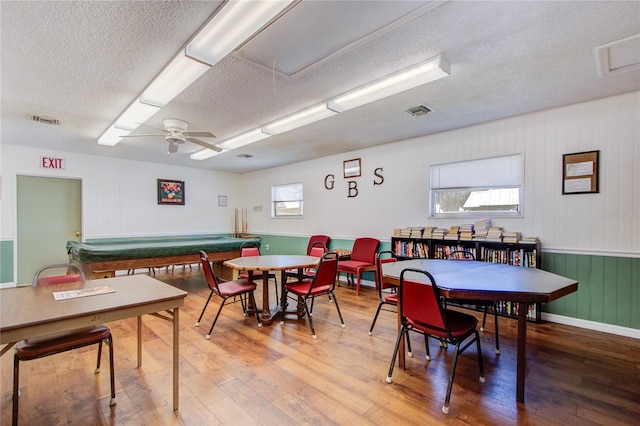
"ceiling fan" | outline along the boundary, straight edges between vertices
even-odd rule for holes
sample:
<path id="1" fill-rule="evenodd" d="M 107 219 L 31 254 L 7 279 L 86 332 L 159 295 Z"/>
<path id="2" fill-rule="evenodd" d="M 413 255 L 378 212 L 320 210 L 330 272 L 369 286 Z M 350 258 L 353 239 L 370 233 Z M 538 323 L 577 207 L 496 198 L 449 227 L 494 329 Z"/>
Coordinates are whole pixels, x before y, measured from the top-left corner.
<path id="1" fill-rule="evenodd" d="M 188 123 L 182 120 L 168 118 L 163 120 L 164 129 L 158 128 L 144 124 L 142 125 L 156 129 L 163 133 L 141 134 L 133 134 L 122 137 L 137 137 L 160 136 L 164 136 L 165 141 L 169 142 L 168 149 L 168 153 L 177 153 L 179 145 L 183 144 L 188 141 L 217 152 L 223 151 L 223 149 L 219 147 L 195 138 L 195 137 L 214 138 L 216 136 L 209 132 L 191 132 L 187 131 Z"/>

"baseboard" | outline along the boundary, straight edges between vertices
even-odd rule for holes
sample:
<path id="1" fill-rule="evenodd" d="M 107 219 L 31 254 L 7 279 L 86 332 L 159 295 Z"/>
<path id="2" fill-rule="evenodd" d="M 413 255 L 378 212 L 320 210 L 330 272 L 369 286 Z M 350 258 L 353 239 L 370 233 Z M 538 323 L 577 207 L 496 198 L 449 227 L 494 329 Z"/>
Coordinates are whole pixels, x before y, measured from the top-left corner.
<path id="1" fill-rule="evenodd" d="M 560 315 L 542 312 L 541 315 L 542 320 L 588 329 L 638 339 L 640 339 L 640 330 L 592 321 L 563 316 Z"/>

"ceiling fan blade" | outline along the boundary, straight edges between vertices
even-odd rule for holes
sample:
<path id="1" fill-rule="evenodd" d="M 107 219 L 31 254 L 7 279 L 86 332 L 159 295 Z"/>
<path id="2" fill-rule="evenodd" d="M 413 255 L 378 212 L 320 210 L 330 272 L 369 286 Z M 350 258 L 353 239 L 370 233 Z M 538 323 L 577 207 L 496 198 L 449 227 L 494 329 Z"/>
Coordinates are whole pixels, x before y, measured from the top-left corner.
<path id="1" fill-rule="evenodd" d="M 213 134 L 209 132 L 190 132 L 186 131 L 188 132 L 183 132 L 184 137 L 185 136 L 194 137 L 201 137 L 213 138 L 217 137 Z"/>
<path id="2" fill-rule="evenodd" d="M 159 136 L 165 136 L 168 134 L 166 133 L 155 133 L 153 134 L 134 134 L 120 136 L 123 138 L 132 137 L 140 137 Z"/>
<path id="3" fill-rule="evenodd" d="M 201 146 L 212 150 L 217 152 L 221 152 L 224 150 L 216 145 L 212 145 L 200 140 L 194 138 L 188 137 L 186 140 Z"/>

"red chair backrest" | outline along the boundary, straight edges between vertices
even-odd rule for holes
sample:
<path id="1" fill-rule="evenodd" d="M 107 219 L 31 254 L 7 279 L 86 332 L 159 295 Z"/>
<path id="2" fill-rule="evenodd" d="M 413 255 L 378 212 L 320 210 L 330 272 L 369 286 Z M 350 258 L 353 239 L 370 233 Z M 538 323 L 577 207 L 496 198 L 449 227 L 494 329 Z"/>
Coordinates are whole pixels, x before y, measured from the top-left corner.
<path id="1" fill-rule="evenodd" d="M 311 256 L 320 258 L 324 256 L 326 250 L 325 249 L 323 246 L 315 245 L 317 246 L 312 247 L 308 255 Z"/>
<path id="2" fill-rule="evenodd" d="M 258 248 L 256 247 L 246 247 L 241 249 L 241 257 L 258 256 L 260 256 L 260 252 Z"/>
<path id="3" fill-rule="evenodd" d="M 352 260 L 364 262 L 374 265 L 375 263 L 375 255 L 379 246 L 380 241 L 373 238 L 364 237 L 360 238 L 357 238 L 354 243 L 350 258 Z"/>
<path id="4" fill-rule="evenodd" d="M 207 255 L 205 251 L 200 251 L 200 261 L 202 265 L 206 282 L 210 289 L 219 294 L 217 279 L 214 273 Z"/>
<path id="5" fill-rule="evenodd" d="M 337 253 L 329 252 L 322 257 L 319 263 L 310 289 L 327 285 L 333 287 L 335 284 L 337 274 L 338 262 L 338 258 Z"/>
<path id="6" fill-rule="evenodd" d="M 85 275 L 79 265 L 71 263 L 67 264 L 55 264 L 47 265 L 39 269 L 34 275 L 32 286 L 36 286 L 40 285 L 44 286 L 51 285 L 78 282 L 83 283 L 85 280 Z M 64 270 L 66 273 L 59 275 L 45 275 L 48 273 L 55 273 Z"/>
<path id="7" fill-rule="evenodd" d="M 315 243 L 320 243 L 324 244 L 325 248 L 329 246 L 330 238 L 329 236 L 323 235 L 312 235 L 309 240 L 307 248 L 307 255 L 311 255 L 311 250 Z"/>
<path id="8" fill-rule="evenodd" d="M 82 282 L 83 280 L 81 274 L 67 274 L 69 275 L 54 276 L 44 277 L 37 279 L 37 285 L 44 285 L 42 286 L 50 285 L 67 283 L 78 282 Z"/>
<path id="9" fill-rule="evenodd" d="M 390 251 L 383 251 L 383 252 L 376 254 L 377 264 L 377 272 L 376 276 L 378 280 L 378 287 L 382 290 L 393 287 L 395 286 L 385 283 L 384 278 L 382 272 L 382 265 L 388 263 L 396 262 L 398 260 L 394 257 L 382 258 L 380 257 L 384 254 L 389 254 L 393 257 L 393 253 Z"/>
<path id="10" fill-rule="evenodd" d="M 414 269 L 406 269 L 402 271 L 400 278 L 400 291 L 399 295 L 401 302 L 401 314 L 415 322 L 426 324 L 444 331 L 447 329 L 445 313 L 437 286 L 433 277 L 426 271 Z M 414 279 L 404 279 L 405 272 L 415 272 L 423 274 L 427 277 L 426 282 L 419 282 Z"/>

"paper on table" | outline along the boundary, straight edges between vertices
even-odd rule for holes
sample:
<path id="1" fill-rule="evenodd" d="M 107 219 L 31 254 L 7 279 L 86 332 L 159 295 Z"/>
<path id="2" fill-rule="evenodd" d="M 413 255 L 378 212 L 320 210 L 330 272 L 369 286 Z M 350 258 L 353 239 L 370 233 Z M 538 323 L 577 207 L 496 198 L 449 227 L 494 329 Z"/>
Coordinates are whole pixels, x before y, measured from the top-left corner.
<path id="1" fill-rule="evenodd" d="M 64 300 L 83 297 L 116 292 L 111 286 L 105 285 L 107 286 L 101 286 L 81 289 L 56 292 L 53 292 L 53 296 L 56 301 L 60 300 Z"/>

